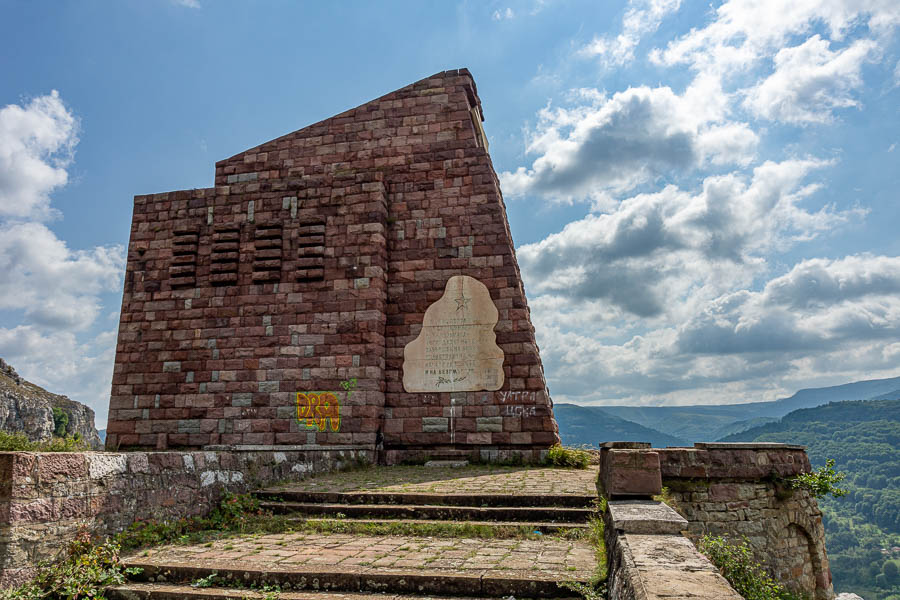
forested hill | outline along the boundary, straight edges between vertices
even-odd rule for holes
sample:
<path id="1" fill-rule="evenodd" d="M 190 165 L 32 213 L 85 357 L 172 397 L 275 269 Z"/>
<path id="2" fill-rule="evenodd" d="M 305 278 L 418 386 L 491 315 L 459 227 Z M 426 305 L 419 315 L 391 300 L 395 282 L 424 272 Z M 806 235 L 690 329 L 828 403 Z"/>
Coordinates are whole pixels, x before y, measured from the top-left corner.
<path id="1" fill-rule="evenodd" d="M 797 410 L 776 421 L 725 437 L 722 441 L 760 441 L 781 442 L 805 445 L 814 467 L 822 466 L 829 457 L 835 459 L 837 469 L 848 474 L 843 485 L 851 493 L 841 498 L 826 498 L 820 501 L 825 517 L 827 545 L 836 591 L 855 592 L 867 600 L 882 600 L 900 598 L 900 578 L 892 567 L 885 568 L 886 561 L 900 565 L 900 398 L 880 400 L 833 402 L 819 407 Z"/>

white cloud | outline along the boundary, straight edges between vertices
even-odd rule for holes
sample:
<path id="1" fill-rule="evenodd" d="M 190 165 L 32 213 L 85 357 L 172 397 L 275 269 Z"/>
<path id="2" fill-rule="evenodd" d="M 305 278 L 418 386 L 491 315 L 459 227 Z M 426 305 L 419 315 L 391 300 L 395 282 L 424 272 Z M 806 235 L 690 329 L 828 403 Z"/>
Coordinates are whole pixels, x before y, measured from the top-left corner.
<path id="1" fill-rule="evenodd" d="M 72 249 L 41 221 L 53 215 L 50 194 L 68 182 L 67 168 L 71 162 L 77 142 L 78 122 L 55 91 L 23 106 L 10 105 L 0 109 L 0 275 L 0 310 L 19 322 L 0 327 L 0 355 L 16 367 L 22 376 L 53 392 L 67 395 L 92 407 L 101 426 L 105 423 L 115 349 L 116 331 L 98 333 L 93 328 L 102 309 L 102 294 L 120 289 L 125 262 L 124 250 L 121 246 L 97 247 L 87 250 Z"/>
<path id="2" fill-rule="evenodd" d="M 8 105 L 0 109 L 0 217 L 44 219 L 52 215 L 49 194 L 54 190 L 66 184 L 68 180 L 66 168 L 70 163 L 77 143 L 78 121 L 67 109 L 60 98 L 58 92 L 54 90 L 50 94 L 32 99 L 26 106 Z"/>
<path id="3" fill-rule="evenodd" d="M 750 180 L 736 173 L 705 178 L 700 192 L 692 194 L 671 185 L 657 193 L 641 194 L 622 201 L 612 212 L 598 215 L 591 214 L 539 242 L 520 247 L 516 253 L 529 291 L 569 299 L 574 303 L 601 300 L 613 310 L 644 318 L 688 316 L 700 303 L 737 287 L 749 285 L 765 264 L 765 255 L 812 238 L 860 214 L 856 211 L 838 212 L 824 208 L 813 213 L 798 205 L 818 188 L 803 181 L 810 172 L 831 163 L 808 159 L 778 163 L 766 162 L 755 169 Z"/>
<path id="4" fill-rule="evenodd" d="M 694 29 L 679 39 L 669 43 L 665 50 L 657 50 L 650 55 L 655 62 L 666 65 L 687 64 L 698 71 L 710 73 L 720 77 L 736 74 L 754 66 L 762 59 L 782 48 L 792 37 L 809 33 L 818 25 L 824 25 L 833 40 L 840 40 L 853 28 L 864 25 L 876 36 L 883 35 L 900 23 L 900 5 L 894 0 L 796 0 L 788 3 L 778 0 L 728 0 L 716 9 L 714 20 L 705 27 Z"/>
<path id="5" fill-rule="evenodd" d="M 540 297 L 532 304 L 538 340 L 555 399 L 609 403 L 714 403 L 768 399 L 791 393 L 801 386 L 830 385 L 852 380 L 897 375 L 898 338 L 900 326 L 900 257 L 858 255 L 836 260 L 814 259 L 802 261 L 787 273 L 768 281 L 761 291 L 740 290 L 727 292 L 703 302 L 685 319 L 672 318 L 647 331 L 631 335 L 622 330 L 608 330 L 587 317 L 574 329 L 562 321 L 581 313 L 578 305 L 561 300 L 550 314 Z"/>
<path id="6" fill-rule="evenodd" d="M 534 192 L 554 200 L 569 201 L 601 197 L 608 192 L 621 193 L 673 170 L 684 171 L 707 161 L 717 164 L 737 163 L 746 164 L 754 154 L 758 138 L 746 124 L 726 121 L 726 100 L 715 81 L 707 78 L 699 78 L 680 96 L 667 87 L 632 87 L 609 98 L 595 90 L 577 90 L 577 98 L 590 103 L 568 108 L 546 108 L 540 111 L 537 129 L 529 136 L 527 152 L 539 155 L 530 168 L 520 167 L 515 172 L 501 172 L 500 179 L 504 192 L 511 197 Z"/>
<path id="7" fill-rule="evenodd" d="M 96 426 L 100 429 L 104 428 L 107 420 L 108 402 L 114 362 L 117 333 L 115 329 L 104 331 L 83 343 L 70 331 L 42 332 L 30 325 L 21 325 L 9 329 L 0 327 L 0 355 L 12 365 L 22 377 L 54 393 L 66 395 L 72 399 L 83 403 L 94 409 Z"/>
<path id="8" fill-rule="evenodd" d="M 504 20 L 512 20 L 515 16 L 515 12 L 510 8 L 508 7 L 504 10 L 495 10 L 492 16 L 493 19 L 497 21 Z"/>
<path id="9" fill-rule="evenodd" d="M 200 9 L 201 7 L 199 0 L 171 0 L 174 4 L 194 9 Z"/>
<path id="10" fill-rule="evenodd" d="M 842 50 L 832 52 L 829 48 L 829 42 L 815 35 L 798 46 L 780 49 L 774 58 L 775 70 L 773 74 L 753 88 L 748 90 L 744 105 L 756 115 L 767 119 L 793 123 L 829 122 L 834 109 L 859 106 L 851 93 L 862 85 L 861 71 L 862 63 L 874 53 L 877 44 L 870 40 L 857 40 Z"/>
<path id="11" fill-rule="evenodd" d="M 100 293 L 119 290 L 124 264 L 124 250 L 120 247 L 96 247 L 88 251 L 73 251 L 43 224 L 31 222 L 0 225 L 0 270 L 4 275 L 0 282 L 0 308 L 24 310 L 27 321 L 44 328 L 83 330 L 93 323 L 100 310 Z"/>
<path id="12" fill-rule="evenodd" d="M 656 31 L 664 18 L 679 9 L 681 0 L 631 0 L 622 21 L 622 32 L 614 38 L 606 37 L 595 37 L 588 45 L 581 49 L 580 54 L 585 56 L 598 57 L 609 65 L 622 65 L 634 59 L 634 52 L 643 36 Z"/>

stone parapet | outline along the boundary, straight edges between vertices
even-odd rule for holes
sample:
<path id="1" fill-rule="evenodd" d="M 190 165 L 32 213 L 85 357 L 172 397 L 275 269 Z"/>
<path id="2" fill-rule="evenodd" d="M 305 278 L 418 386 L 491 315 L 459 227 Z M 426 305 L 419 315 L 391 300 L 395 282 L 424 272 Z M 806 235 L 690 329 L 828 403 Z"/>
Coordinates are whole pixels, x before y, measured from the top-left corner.
<path id="1" fill-rule="evenodd" d="M 697 478 L 742 479 L 753 480 L 776 476 L 786 478 L 811 471 L 810 463 L 803 446 L 767 443 L 742 443 L 736 444 L 714 443 L 698 443 L 692 448 L 667 448 L 658 450 L 661 470 L 663 478 Z"/>
<path id="2" fill-rule="evenodd" d="M 256 487 L 277 481 L 303 479 L 311 474 L 375 460 L 373 451 L 347 448 L 292 451 L 204 452 L 54 453 L 0 452 L 0 586 L 13 584 L 29 576 L 38 562 L 53 558 L 82 528 L 97 535 L 111 535 L 123 530 L 136 521 L 151 519 L 174 519 L 205 514 L 218 503 L 224 492 L 245 492 Z"/>
<path id="3" fill-rule="evenodd" d="M 687 521 L 666 505 L 656 501 L 620 501 L 610 500 L 604 515 L 607 556 L 609 599 L 614 600 L 659 600 L 677 598 L 690 598 L 698 600 L 743 600 L 709 561 L 679 532 L 687 526 Z"/>
<path id="4" fill-rule="evenodd" d="M 704 535 L 723 536 L 738 544 L 746 540 L 756 560 L 764 566 L 774 578 L 795 593 L 818 600 L 831 600 L 834 596 L 826 551 L 822 515 L 815 498 L 805 490 L 791 488 L 790 479 L 812 470 L 803 446 L 772 443 L 698 443 L 692 448 L 650 449 L 649 445 L 633 444 L 626 450 L 621 443 L 606 443 L 601 451 L 611 457 L 621 453 L 653 455 L 658 459 L 662 483 L 675 509 L 686 521 L 683 528 L 687 537 L 695 542 Z M 601 468 L 611 490 L 637 488 L 643 484 L 628 481 L 636 457 L 629 460 L 605 461 L 606 471 Z M 618 508 L 623 522 L 634 522 L 626 507 Z M 642 524 L 643 530 L 654 530 L 654 521 Z"/>

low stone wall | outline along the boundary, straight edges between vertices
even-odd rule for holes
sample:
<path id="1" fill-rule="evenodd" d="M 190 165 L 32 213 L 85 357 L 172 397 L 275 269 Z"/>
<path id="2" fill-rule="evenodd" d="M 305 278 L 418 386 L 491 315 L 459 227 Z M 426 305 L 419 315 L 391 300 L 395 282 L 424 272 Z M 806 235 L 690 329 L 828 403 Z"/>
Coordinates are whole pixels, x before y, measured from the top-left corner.
<path id="1" fill-rule="evenodd" d="M 58 453 L 0 452 L 0 586 L 8 586 L 26 579 L 39 561 L 53 558 L 83 528 L 100 535 L 110 535 L 123 530 L 136 520 L 171 519 L 205 514 L 216 505 L 225 491 L 244 492 L 272 482 L 303 479 L 313 473 L 336 469 L 362 462 L 374 463 L 373 451 L 354 447 L 330 447 L 326 449 L 115 453 L 108 452 Z"/>
<path id="2" fill-rule="evenodd" d="M 834 596 L 826 551 L 822 514 L 814 497 L 804 490 L 794 490 L 784 485 L 784 480 L 812 470 L 804 447 L 781 444 L 741 444 L 697 443 L 694 448 L 671 448 L 658 450 L 663 485 L 667 487 L 678 511 L 688 522 L 687 533 L 695 541 L 706 534 L 727 536 L 736 542 L 746 538 L 756 560 L 765 566 L 774 578 L 792 591 L 822 600 L 831 600 Z"/>
<path id="3" fill-rule="evenodd" d="M 746 539 L 756 561 L 764 565 L 773 578 L 793 592 L 817 600 L 832 600 L 834 595 L 825 547 L 824 527 L 816 499 L 807 492 L 790 488 L 787 480 L 812 470 L 804 447 L 773 443 L 730 444 L 722 443 L 698 443 L 692 448 L 656 449 L 645 443 L 625 442 L 601 443 L 599 482 L 605 496 L 612 502 L 630 498 L 647 498 L 660 492 L 663 485 L 668 489 L 676 511 L 684 517 L 684 532 L 694 543 L 705 534 L 725 536 L 737 544 Z M 660 545 L 658 560 L 664 565 L 668 559 Z M 624 547 L 615 554 L 624 560 L 629 556 Z M 625 544 L 621 538 L 612 543 Z"/>
<path id="4" fill-rule="evenodd" d="M 604 514 L 608 575 L 607 582 L 610 600 L 670 600 L 674 598 L 691 598 L 697 600 L 743 600 L 740 596 L 719 573 L 717 569 L 680 532 L 687 527 L 687 521 L 663 503 L 647 500 L 609 500 Z"/>

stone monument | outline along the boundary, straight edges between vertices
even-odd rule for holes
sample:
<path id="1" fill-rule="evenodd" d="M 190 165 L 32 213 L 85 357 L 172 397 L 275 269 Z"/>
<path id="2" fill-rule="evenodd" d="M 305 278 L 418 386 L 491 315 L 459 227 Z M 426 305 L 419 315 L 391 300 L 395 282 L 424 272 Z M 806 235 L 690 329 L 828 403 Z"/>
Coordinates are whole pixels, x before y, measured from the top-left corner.
<path id="1" fill-rule="evenodd" d="M 107 433 L 107 448 L 280 449 L 376 450 L 382 462 L 472 456 L 489 459 L 536 458 L 559 439 L 498 182 L 488 153 L 481 103 L 468 69 L 441 72 L 343 113 L 216 163 L 215 187 L 135 196 Z"/>

